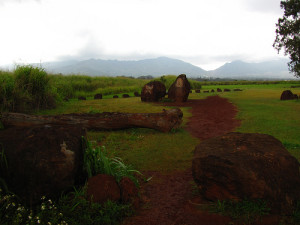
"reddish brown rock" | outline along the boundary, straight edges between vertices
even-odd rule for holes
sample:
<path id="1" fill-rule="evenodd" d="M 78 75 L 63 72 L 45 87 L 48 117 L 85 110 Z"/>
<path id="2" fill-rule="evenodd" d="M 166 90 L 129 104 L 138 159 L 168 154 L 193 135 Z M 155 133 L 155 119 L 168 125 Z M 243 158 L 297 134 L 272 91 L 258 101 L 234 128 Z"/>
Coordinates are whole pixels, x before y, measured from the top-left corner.
<path id="1" fill-rule="evenodd" d="M 97 93 L 99 94 L 94 95 L 94 99 L 102 99 L 102 94 L 101 94 Z"/>
<path id="2" fill-rule="evenodd" d="M 196 91 L 195 89 L 195 93 L 200 93 L 200 90 L 198 88 Z"/>
<path id="3" fill-rule="evenodd" d="M 166 88 L 164 84 L 158 81 L 153 81 L 151 82 L 150 82 L 145 85 L 144 86 L 141 93 L 141 100 L 147 102 L 156 102 L 162 99 L 166 94 Z"/>
<path id="4" fill-rule="evenodd" d="M 24 200 L 29 204 L 34 204 L 39 201 L 42 196 L 59 197 L 62 191 L 66 191 L 71 188 L 77 183 L 83 183 L 85 179 L 82 171 L 83 161 L 82 136 L 86 135 L 85 130 L 78 126 L 66 126 L 62 127 L 46 125 L 38 127 L 13 127 L 0 131 L 0 150 L 5 152 L 7 159 L 9 168 L 6 180 L 10 190 Z M 0 171 L 3 175 L 3 171 Z"/>
<path id="5" fill-rule="evenodd" d="M 232 90 L 228 89 L 224 89 L 224 92 L 230 92 Z"/>
<path id="6" fill-rule="evenodd" d="M 264 199 L 268 201 L 274 212 L 291 212 L 293 207 L 300 198 L 300 191 L 299 187 L 300 183 L 299 164 L 297 160 L 289 154 L 289 153 L 283 146 L 280 141 L 269 135 L 262 134 L 234 133 L 229 133 L 222 136 L 206 140 L 199 144 L 195 149 L 193 163 L 192 167 L 194 179 L 198 186 L 202 196 L 210 200 L 222 200 L 231 199 L 235 200 L 250 199 Z"/>
<path id="7" fill-rule="evenodd" d="M 217 88 L 217 92 L 221 92 L 223 91 L 219 88 Z"/>
<path id="8" fill-rule="evenodd" d="M 86 100 L 86 97 L 82 96 L 80 96 L 79 95 L 78 100 Z"/>
<path id="9" fill-rule="evenodd" d="M 139 203 L 138 193 L 138 189 L 132 180 L 127 177 L 123 177 L 119 183 L 120 188 L 121 192 L 121 199 L 123 203 L 129 203 L 133 204 L 135 208 L 137 208 Z"/>
<path id="10" fill-rule="evenodd" d="M 99 174 L 95 176 L 90 178 L 89 178 L 87 186 L 87 196 L 89 200 L 94 202 L 97 203 L 103 203 L 109 200 L 114 201 L 116 202 L 120 200 L 120 189 L 114 177 L 110 175 L 104 174 Z"/>
<path id="11" fill-rule="evenodd" d="M 114 95 L 113 98 L 118 98 L 119 96 L 118 95 Z"/>
<path id="12" fill-rule="evenodd" d="M 213 88 L 211 91 L 212 93 L 215 92 Z"/>
<path id="13" fill-rule="evenodd" d="M 124 98 L 128 98 L 131 97 L 127 94 L 123 94 L 122 97 Z"/>
<path id="14" fill-rule="evenodd" d="M 188 98 L 190 90 L 191 89 L 190 84 L 187 79 L 185 74 L 180 74 L 175 81 L 170 87 L 168 90 L 168 98 L 173 100 L 176 102 L 186 102 Z"/>
<path id="15" fill-rule="evenodd" d="M 295 99 L 295 97 L 293 93 L 289 90 L 284 90 L 286 91 L 283 91 L 281 95 L 280 100 L 291 100 Z"/>

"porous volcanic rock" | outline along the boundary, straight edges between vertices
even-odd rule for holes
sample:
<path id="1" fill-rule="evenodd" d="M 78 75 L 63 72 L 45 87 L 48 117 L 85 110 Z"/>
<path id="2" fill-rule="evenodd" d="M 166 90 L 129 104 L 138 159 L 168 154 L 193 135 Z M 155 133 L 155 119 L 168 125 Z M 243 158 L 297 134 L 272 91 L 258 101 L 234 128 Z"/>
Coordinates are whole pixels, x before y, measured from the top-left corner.
<path id="1" fill-rule="evenodd" d="M 291 100 L 295 99 L 295 97 L 293 93 L 289 90 L 284 90 L 286 91 L 283 91 L 281 95 L 280 100 Z"/>
<path id="2" fill-rule="evenodd" d="M 104 174 L 99 174 L 97 175 L 92 177 L 88 179 L 87 190 L 87 196 L 90 201 L 97 203 L 103 203 L 107 201 L 108 200 L 114 201 L 116 202 L 120 200 L 120 189 L 114 177 L 110 175 Z"/>
<path id="3" fill-rule="evenodd" d="M 127 94 L 123 94 L 122 97 L 124 98 L 128 98 L 131 97 Z"/>
<path id="4" fill-rule="evenodd" d="M 212 93 L 215 92 L 213 88 L 211 91 Z"/>
<path id="5" fill-rule="evenodd" d="M 236 200 L 249 199 L 265 199 L 275 212 L 286 212 L 290 213 L 296 202 L 300 197 L 300 191 L 299 187 L 300 183 L 299 164 L 297 160 L 284 148 L 280 141 L 269 135 L 253 133 L 228 133 L 228 134 L 203 141 L 195 149 L 192 167 L 193 177 L 199 188 L 201 195 L 207 199 L 216 201 L 230 199 Z"/>
<path id="6" fill-rule="evenodd" d="M 176 102 L 186 102 L 188 98 L 190 90 L 191 89 L 190 84 L 185 74 L 180 74 L 182 75 L 179 75 L 173 84 L 172 84 L 168 90 L 168 98 L 173 100 Z"/>
<path id="7" fill-rule="evenodd" d="M 17 127 L 8 128 L 4 130 L 0 131 L 0 151 L 4 151 L 8 162 L 8 172 L 0 171 L 2 175 L 6 175 L 5 178 L 10 191 L 17 194 L 23 200 L 32 205 L 38 202 L 42 196 L 59 197 L 62 191 L 66 191 L 72 188 L 75 184 L 84 183 L 85 178 L 82 171 L 83 161 L 82 136 L 86 135 L 86 131 L 79 126 L 68 126 L 60 127 L 48 125 L 44 126 L 27 128 Z"/>
<path id="8" fill-rule="evenodd" d="M 202 92 L 198 89 L 194 91 L 196 92 L 194 93 L 198 93 Z"/>
<path id="9" fill-rule="evenodd" d="M 99 93 L 94 95 L 94 99 L 102 99 L 102 94 Z"/>
<path id="10" fill-rule="evenodd" d="M 217 92 L 221 92 L 223 91 L 219 88 L 217 88 Z"/>
<path id="11" fill-rule="evenodd" d="M 162 99 L 166 94 L 166 89 L 165 85 L 161 82 L 157 81 L 154 81 L 150 82 L 145 85 L 144 86 L 141 93 L 141 100 L 147 102 L 156 102 Z"/>
<path id="12" fill-rule="evenodd" d="M 128 203 L 132 204 L 137 208 L 139 202 L 138 193 L 138 189 L 134 183 L 131 179 L 127 177 L 124 177 L 120 180 L 119 185 L 121 192 L 121 199 L 123 203 Z"/>
<path id="13" fill-rule="evenodd" d="M 119 96 L 118 95 L 114 95 L 113 98 L 119 98 Z"/>
<path id="14" fill-rule="evenodd" d="M 79 95 L 78 100 L 86 100 L 86 97 L 82 96 L 80 96 Z"/>

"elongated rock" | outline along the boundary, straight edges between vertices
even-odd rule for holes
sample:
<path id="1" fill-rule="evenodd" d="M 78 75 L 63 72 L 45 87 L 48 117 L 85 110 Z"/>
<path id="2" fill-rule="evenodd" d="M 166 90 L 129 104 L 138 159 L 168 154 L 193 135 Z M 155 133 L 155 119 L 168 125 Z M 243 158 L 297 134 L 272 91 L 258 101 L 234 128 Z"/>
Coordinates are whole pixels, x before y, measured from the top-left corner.
<path id="1" fill-rule="evenodd" d="M 58 125 L 62 126 L 67 125 L 76 125 L 92 130 L 114 130 L 137 127 L 155 129 L 164 132 L 168 132 L 172 129 L 175 129 L 179 127 L 182 121 L 183 112 L 178 108 L 175 109 L 165 110 L 161 113 L 113 113 L 109 112 L 93 114 L 66 114 L 51 116 L 32 115 L 16 113 L 3 113 L 1 117 L 1 121 L 5 127 L 28 127 L 44 125 Z"/>

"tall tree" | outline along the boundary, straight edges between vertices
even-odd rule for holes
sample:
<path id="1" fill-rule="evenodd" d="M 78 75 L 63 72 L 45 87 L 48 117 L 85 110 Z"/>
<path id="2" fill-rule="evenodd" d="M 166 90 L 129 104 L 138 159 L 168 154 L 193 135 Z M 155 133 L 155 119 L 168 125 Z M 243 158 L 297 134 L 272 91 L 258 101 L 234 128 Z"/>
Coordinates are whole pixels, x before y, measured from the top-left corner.
<path id="1" fill-rule="evenodd" d="M 280 6 L 284 11 L 283 17 L 278 19 L 278 23 L 276 25 L 276 38 L 272 46 L 279 51 L 283 48 L 285 55 L 289 55 L 290 60 L 291 60 L 288 64 L 289 69 L 296 77 L 300 77 L 300 18 L 299 20 L 300 14 L 300 0 L 284 0 L 286 1 L 281 1 Z"/>

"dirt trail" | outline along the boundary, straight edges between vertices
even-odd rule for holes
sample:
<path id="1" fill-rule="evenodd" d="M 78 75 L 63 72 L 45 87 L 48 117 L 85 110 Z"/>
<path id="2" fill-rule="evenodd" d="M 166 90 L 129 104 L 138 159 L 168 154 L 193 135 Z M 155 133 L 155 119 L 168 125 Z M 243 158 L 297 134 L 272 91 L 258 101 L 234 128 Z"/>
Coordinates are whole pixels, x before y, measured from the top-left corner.
<path id="1" fill-rule="evenodd" d="M 202 200 L 193 196 L 192 183 L 193 179 L 191 169 L 180 172 L 174 172 L 164 175 L 158 172 L 152 171 L 145 172 L 147 176 L 152 176 L 153 178 L 150 183 L 144 184 L 141 188 L 141 195 L 142 203 L 140 209 L 138 209 L 135 216 L 125 220 L 123 225 L 197 225 L 221 225 L 230 223 L 230 218 L 217 215 L 212 215 L 197 209 L 197 204 L 204 202 Z M 185 129 L 189 131 L 194 136 L 202 140 L 221 135 L 234 130 L 241 123 L 235 119 L 237 111 L 236 107 L 227 100 L 218 96 L 211 96 L 203 100 L 189 100 L 188 102 L 179 104 L 171 103 L 164 104 L 167 106 L 191 107 L 192 117 L 190 117 Z"/>

